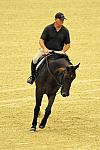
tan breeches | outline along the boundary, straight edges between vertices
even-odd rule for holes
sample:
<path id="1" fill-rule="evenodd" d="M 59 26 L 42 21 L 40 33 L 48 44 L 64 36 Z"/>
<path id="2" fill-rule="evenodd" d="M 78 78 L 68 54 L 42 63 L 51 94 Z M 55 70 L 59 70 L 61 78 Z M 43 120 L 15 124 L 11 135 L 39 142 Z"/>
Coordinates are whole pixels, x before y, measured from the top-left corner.
<path id="1" fill-rule="evenodd" d="M 35 55 L 33 59 L 33 63 L 36 64 L 39 58 L 43 55 L 44 55 L 43 49 L 39 49 L 36 55 Z"/>

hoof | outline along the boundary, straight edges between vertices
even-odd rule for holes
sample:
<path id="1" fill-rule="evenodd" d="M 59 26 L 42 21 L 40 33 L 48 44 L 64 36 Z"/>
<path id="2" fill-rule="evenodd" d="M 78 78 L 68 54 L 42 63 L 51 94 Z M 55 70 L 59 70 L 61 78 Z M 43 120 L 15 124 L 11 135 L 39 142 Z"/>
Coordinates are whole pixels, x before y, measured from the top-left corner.
<path id="1" fill-rule="evenodd" d="M 34 131 L 35 132 L 36 131 L 36 127 L 32 126 L 30 130 L 30 131 Z"/>
<path id="2" fill-rule="evenodd" d="M 42 125 L 39 125 L 39 129 L 40 128 L 42 129 L 46 127 Z"/>

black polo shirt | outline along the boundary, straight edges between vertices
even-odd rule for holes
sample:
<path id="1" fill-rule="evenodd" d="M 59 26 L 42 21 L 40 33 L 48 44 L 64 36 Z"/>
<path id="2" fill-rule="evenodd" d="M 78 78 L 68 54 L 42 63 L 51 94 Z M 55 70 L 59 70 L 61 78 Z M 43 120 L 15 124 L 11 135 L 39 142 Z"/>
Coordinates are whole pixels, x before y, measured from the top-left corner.
<path id="1" fill-rule="evenodd" d="M 47 26 L 44 30 L 40 38 L 44 40 L 44 43 L 47 48 L 51 50 L 59 51 L 63 49 L 64 44 L 69 44 L 70 42 L 70 37 L 68 29 L 66 27 L 62 26 L 62 27 L 57 33 L 55 26 L 54 28 L 54 24 L 51 24 Z"/>

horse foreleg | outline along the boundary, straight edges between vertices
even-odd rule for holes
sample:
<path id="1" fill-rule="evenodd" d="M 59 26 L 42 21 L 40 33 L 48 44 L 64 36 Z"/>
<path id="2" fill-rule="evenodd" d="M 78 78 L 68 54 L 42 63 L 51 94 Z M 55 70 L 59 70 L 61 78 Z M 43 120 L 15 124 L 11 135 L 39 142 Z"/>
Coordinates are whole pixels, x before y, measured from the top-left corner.
<path id="1" fill-rule="evenodd" d="M 43 95 L 44 94 L 40 93 L 40 90 L 39 92 L 37 88 L 36 90 L 36 104 L 34 110 L 34 116 L 31 129 L 35 131 L 36 130 L 37 120 L 39 113 L 42 99 Z"/>
<path id="2" fill-rule="evenodd" d="M 42 130 L 45 126 L 48 118 L 51 113 L 51 108 L 52 106 L 56 95 L 50 95 L 52 96 L 48 95 L 48 104 L 45 111 L 45 114 L 39 126 Z"/>

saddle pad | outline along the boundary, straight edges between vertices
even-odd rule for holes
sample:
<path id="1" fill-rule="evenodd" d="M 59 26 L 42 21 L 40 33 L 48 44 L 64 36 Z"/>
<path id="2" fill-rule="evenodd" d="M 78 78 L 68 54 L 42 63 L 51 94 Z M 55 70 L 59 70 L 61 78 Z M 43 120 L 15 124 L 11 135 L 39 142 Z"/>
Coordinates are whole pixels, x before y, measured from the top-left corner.
<path id="1" fill-rule="evenodd" d="M 36 72 L 40 66 L 45 59 L 45 57 L 43 57 L 39 62 L 36 67 Z"/>

